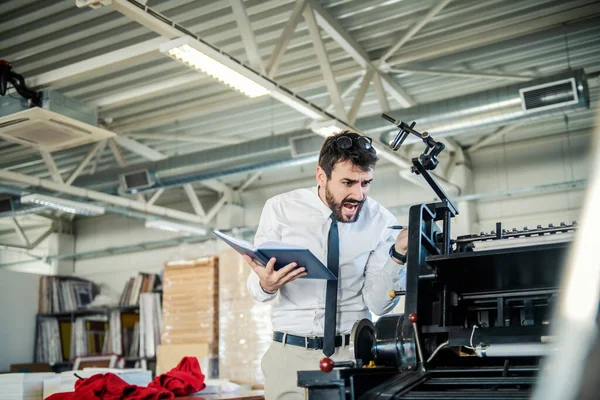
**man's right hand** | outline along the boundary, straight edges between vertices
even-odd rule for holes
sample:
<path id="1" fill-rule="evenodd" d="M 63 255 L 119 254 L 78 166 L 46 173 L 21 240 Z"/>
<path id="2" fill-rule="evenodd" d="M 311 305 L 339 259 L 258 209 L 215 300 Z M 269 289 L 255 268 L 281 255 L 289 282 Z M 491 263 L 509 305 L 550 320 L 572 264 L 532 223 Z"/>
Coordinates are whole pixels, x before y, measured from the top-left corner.
<path id="1" fill-rule="evenodd" d="M 295 269 L 298 265 L 295 263 L 291 263 L 282 268 L 277 271 L 273 270 L 277 259 L 271 258 L 265 267 L 262 266 L 256 263 L 253 259 L 246 255 L 242 257 L 252 268 L 255 273 L 259 276 L 261 288 L 268 293 L 274 293 L 281 287 L 287 283 L 306 275 L 305 268 L 299 268 Z"/>

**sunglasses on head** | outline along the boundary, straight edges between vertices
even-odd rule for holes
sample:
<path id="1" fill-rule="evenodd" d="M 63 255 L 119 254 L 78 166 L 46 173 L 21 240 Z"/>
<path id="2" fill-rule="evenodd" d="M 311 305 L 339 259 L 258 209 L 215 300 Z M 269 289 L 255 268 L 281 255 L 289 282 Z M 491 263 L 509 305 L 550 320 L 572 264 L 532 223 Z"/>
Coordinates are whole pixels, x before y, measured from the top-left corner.
<path id="1" fill-rule="evenodd" d="M 334 139 L 334 143 L 340 148 L 345 150 L 351 148 L 353 144 L 353 141 L 357 143 L 362 149 L 368 150 L 375 151 L 372 145 L 372 138 L 365 136 L 360 136 L 353 138 L 349 136 L 342 135 Z"/>

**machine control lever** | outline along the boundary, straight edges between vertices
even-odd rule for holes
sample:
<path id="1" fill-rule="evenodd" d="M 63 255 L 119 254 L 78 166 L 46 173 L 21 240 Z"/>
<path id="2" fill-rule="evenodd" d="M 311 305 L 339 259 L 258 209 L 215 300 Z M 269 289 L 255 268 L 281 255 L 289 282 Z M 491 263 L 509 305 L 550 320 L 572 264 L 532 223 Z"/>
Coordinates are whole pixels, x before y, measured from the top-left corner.
<path id="1" fill-rule="evenodd" d="M 406 291 L 402 291 L 390 290 L 388 293 L 389 297 L 393 299 L 399 296 L 403 296 L 406 295 Z"/>
<path id="2" fill-rule="evenodd" d="M 412 325 L 414 331 L 415 339 L 419 361 L 418 366 L 421 371 L 425 372 L 425 361 L 423 356 L 421 344 L 418 329 L 417 323 L 418 321 L 418 317 L 416 313 L 410 313 L 409 316 L 409 321 Z"/>
<path id="3" fill-rule="evenodd" d="M 352 361 L 334 361 L 328 357 L 324 357 L 320 362 L 319 367 L 322 372 L 330 372 L 336 367 L 344 367 L 353 368 L 357 365 Z"/>

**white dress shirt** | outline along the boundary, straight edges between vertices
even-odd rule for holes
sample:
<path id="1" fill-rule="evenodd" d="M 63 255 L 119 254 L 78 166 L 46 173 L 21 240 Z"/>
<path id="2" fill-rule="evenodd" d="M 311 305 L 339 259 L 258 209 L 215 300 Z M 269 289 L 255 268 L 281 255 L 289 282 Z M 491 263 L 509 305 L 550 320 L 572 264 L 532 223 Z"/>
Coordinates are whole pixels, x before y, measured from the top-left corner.
<path id="1" fill-rule="evenodd" d="M 394 262 L 389 255 L 389 249 L 394 243 L 398 232 L 387 227 L 397 224 L 396 218 L 375 200 L 367 198 L 360 211 L 358 220 L 352 223 L 338 223 L 340 252 L 338 280 L 338 298 L 337 333 L 349 333 L 355 321 L 371 317 L 369 310 L 380 316 L 392 310 L 398 301 L 388 297 L 390 289 L 401 290 L 405 286 L 404 267 Z M 267 241 L 277 241 L 306 247 L 326 265 L 328 235 L 332 220 L 330 208 L 323 203 L 315 187 L 291 191 L 271 198 L 265 204 L 254 241 L 256 246 Z M 273 294 L 268 294 L 260 287 L 258 274 L 252 272 L 247 279 L 247 289 L 258 302 L 272 302 L 272 324 L 274 330 L 302 336 L 323 336 L 325 307 L 326 280 L 300 278 L 286 284 Z"/>

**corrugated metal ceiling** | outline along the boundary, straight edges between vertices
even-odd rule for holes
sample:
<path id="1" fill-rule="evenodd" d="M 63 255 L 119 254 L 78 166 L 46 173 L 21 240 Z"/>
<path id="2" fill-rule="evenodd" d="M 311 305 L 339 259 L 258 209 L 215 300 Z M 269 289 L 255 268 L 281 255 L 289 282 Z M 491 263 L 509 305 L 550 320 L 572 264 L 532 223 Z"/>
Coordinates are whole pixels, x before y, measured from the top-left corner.
<path id="1" fill-rule="evenodd" d="M 65 94 L 98 106 L 102 119 L 109 128 L 121 132 L 135 132 L 147 134 L 137 140 L 169 156 L 224 145 L 220 143 L 200 143 L 201 139 L 241 141 L 306 128 L 310 121 L 304 116 L 271 98 L 249 99 L 181 65 L 156 50 L 108 68 L 77 76 L 49 85 Z M 570 21 L 567 13 L 599 2 L 587 0 L 453 0 L 390 60 L 391 67 L 455 71 L 474 71 L 491 74 L 530 76 L 551 74 L 570 68 L 585 68 L 588 74 L 596 75 L 600 70 L 600 13 Z M 155 33 L 108 7 L 78 9 L 72 0 L 9 0 L 0 3 L 0 58 L 10 60 L 15 71 L 28 78 L 160 37 Z M 327 0 L 320 2 L 373 59 L 378 59 L 438 2 L 429 0 Z M 248 61 L 229 1 L 150 0 L 146 4 L 239 59 Z M 275 79 L 321 107 L 328 107 L 330 100 L 305 22 L 301 19 L 289 42 Z M 510 80 L 462 77 L 405 72 L 392 74 L 398 84 L 420 104 L 503 86 L 515 82 Z M 262 62 L 268 61 L 294 6 L 291 0 L 245 1 Z M 0 165 L 11 170 L 47 178 L 47 168 L 35 150 L 0 141 Z M 342 92 L 362 75 L 361 67 L 323 30 L 322 35 L 335 76 Z M 447 48 L 438 56 L 428 56 L 426 50 L 437 44 L 456 40 L 468 42 L 516 24 L 531 24 L 530 29 L 515 37 L 457 51 Z M 54 153 L 59 172 L 70 173 L 86 154 L 90 145 Z M 380 103 L 371 84 L 359 113 L 359 117 L 381 113 Z M 469 145 L 495 129 L 486 128 L 455 138 L 461 145 Z M 100 156 L 96 171 L 114 168 L 118 164 L 107 147 Z M 536 29 L 536 21 L 552 15 L 563 16 L 564 21 L 542 30 Z M 181 79 L 179 85 L 144 94 L 148 87 L 176 79 Z M 129 164 L 143 161 L 141 156 L 122 149 Z M 167 140 L 146 138 L 153 134 L 178 136 Z M 593 123 L 588 112 L 578 117 L 584 125 Z M 351 90 L 344 101 L 350 107 L 355 90 Z M 390 108 L 397 109 L 401 106 L 389 95 Z M 402 57 L 414 60 L 407 64 L 394 64 L 393 60 L 402 61 Z M 597 99 L 598 91 L 596 83 L 592 90 L 592 98 Z M 188 137 L 198 138 L 197 142 L 182 141 Z M 539 121 L 534 126 L 544 129 Z"/>

